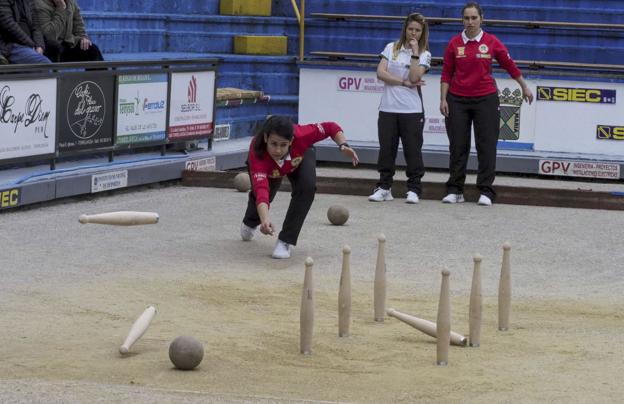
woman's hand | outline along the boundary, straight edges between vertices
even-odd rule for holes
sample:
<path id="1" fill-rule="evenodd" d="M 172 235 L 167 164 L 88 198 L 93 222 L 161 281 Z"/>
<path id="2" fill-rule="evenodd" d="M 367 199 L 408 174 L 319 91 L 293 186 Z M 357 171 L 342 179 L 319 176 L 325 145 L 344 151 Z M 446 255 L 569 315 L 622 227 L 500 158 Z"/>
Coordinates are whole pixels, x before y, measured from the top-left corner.
<path id="1" fill-rule="evenodd" d="M 341 151 L 343 155 L 351 159 L 353 166 L 357 166 L 358 162 L 359 164 L 359 159 L 355 150 L 348 146 L 344 146 Z"/>
<path id="2" fill-rule="evenodd" d="M 532 93 L 530 89 L 529 90 L 528 85 L 523 85 L 522 88 L 523 99 L 530 104 L 532 103 L 534 98 Z"/>
<path id="3" fill-rule="evenodd" d="M 409 41 L 409 46 L 410 46 L 412 51 L 412 55 L 417 56 L 419 56 L 420 55 L 418 42 L 416 39 L 413 39 Z"/>
<path id="4" fill-rule="evenodd" d="M 440 103 L 440 112 L 446 117 L 450 116 L 449 115 L 449 108 L 446 99 L 442 99 Z"/>
<path id="5" fill-rule="evenodd" d="M 260 230 L 263 234 L 272 236 L 274 233 L 274 228 L 272 223 L 269 218 L 266 220 L 261 222 L 260 226 Z"/>

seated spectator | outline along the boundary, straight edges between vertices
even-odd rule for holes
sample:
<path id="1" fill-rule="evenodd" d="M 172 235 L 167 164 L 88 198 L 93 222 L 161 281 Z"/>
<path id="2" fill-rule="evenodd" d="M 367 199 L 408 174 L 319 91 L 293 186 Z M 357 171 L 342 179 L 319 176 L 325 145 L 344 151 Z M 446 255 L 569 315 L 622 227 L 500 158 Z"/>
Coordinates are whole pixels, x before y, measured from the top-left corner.
<path id="1" fill-rule="evenodd" d="M 45 40 L 45 55 L 54 62 L 102 61 L 103 57 L 97 46 L 91 42 L 87 35 L 84 22 L 78 4 L 73 0 L 34 0 L 36 10 L 38 14 Z"/>
<path id="2" fill-rule="evenodd" d="M 43 55 L 45 46 L 43 35 L 41 31 L 38 19 L 33 6 L 32 0 L 0 0 L 0 54 L 6 58 L 10 63 L 17 64 L 27 64 L 50 63 L 49 59 Z"/>

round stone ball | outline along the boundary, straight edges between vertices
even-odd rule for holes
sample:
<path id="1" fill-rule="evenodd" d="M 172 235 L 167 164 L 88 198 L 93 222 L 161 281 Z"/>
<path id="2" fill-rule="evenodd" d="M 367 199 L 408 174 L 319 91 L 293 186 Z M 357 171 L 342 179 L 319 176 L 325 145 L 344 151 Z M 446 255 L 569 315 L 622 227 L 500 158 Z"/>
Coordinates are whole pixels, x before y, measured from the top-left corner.
<path id="1" fill-rule="evenodd" d="M 349 212 L 344 206 L 338 205 L 333 205 L 328 209 L 327 214 L 328 220 L 334 225 L 342 225 L 347 222 L 349 216 Z"/>
<path id="2" fill-rule="evenodd" d="M 242 172 L 237 174 L 234 178 L 234 188 L 240 192 L 247 192 L 251 189 L 251 184 L 249 174 L 245 172 Z"/>
<path id="3" fill-rule="evenodd" d="M 183 370 L 191 370 L 198 366 L 203 359 L 204 353 L 203 345 L 196 338 L 189 336 L 179 336 L 169 345 L 169 358 L 176 368 Z"/>

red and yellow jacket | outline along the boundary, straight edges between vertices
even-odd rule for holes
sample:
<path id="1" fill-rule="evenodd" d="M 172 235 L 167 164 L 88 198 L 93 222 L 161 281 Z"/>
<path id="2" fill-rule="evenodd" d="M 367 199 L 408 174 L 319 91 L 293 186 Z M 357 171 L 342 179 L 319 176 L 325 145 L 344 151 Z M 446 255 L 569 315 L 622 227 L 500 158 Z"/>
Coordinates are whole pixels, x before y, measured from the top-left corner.
<path id="1" fill-rule="evenodd" d="M 342 130 L 340 126 L 334 122 L 322 122 L 322 123 L 302 125 L 293 125 L 294 134 L 290 149 L 281 166 L 271 158 L 269 154 L 265 151 L 260 159 L 254 151 L 254 141 L 251 142 L 248 159 L 251 183 L 256 199 L 256 205 L 263 203 L 269 204 L 269 179 L 278 178 L 282 177 L 292 172 L 297 169 L 303 159 L 304 152 L 315 143 L 325 139 L 329 137 L 333 139 Z"/>

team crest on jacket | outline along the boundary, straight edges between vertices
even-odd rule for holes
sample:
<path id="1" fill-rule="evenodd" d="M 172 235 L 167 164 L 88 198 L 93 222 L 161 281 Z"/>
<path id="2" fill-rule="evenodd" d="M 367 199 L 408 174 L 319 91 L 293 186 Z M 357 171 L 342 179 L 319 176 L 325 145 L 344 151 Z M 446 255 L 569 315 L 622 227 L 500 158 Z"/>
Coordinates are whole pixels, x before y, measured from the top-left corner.
<path id="1" fill-rule="evenodd" d="M 278 178 L 280 177 L 280 173 L 278 169 L 274 169 L 271 174 L 271 178 Z"/>
<path id="2" fill-rule="evenodd" d="M 293 167 L 297 167 L 301 162 L 303 158 L 303 157 L 299 156 L 301 157 L 296 157 L 291 160 L 291 164 Z"/>
<path id="3" fill-rule="evenodd" d="M 489 50 L 488 46 L 485 44 L 481 44 L 478 49 L 479 49 L 479 52 L 484 54 L 488 52 Z"/>
<path id="4" fill-rule="evenodd" d="M 465 56 L 465 47 L 457 47 L 457 56 L 461 57 Z"/>

